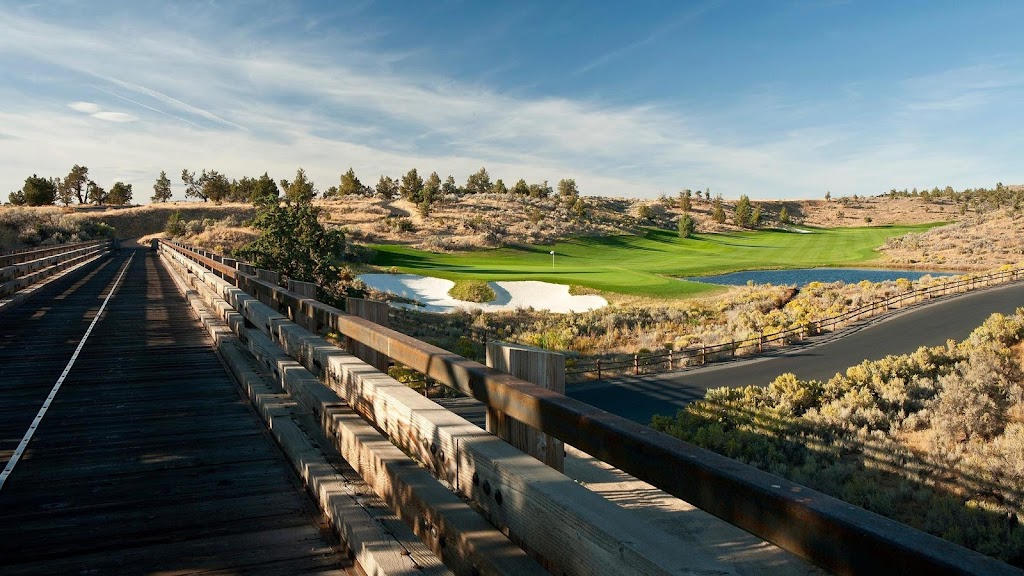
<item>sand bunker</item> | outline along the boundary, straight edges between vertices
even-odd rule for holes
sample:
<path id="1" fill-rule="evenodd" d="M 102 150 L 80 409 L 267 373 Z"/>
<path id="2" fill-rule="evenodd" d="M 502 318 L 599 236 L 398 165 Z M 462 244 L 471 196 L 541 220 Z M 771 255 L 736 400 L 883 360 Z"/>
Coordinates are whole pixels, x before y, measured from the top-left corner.
<path id="1" fill-rule="evenodd" d="M 500 281 L 488 283 L 496 295 L 496 299 L 485 303 L 477 303 L 458 300 L 448 295 L 448 291 L 454 286 L 454 282 L 444 279 L 408 274 L 363 274 L 358 277 L 368 286 L 420 302 L 425 306 L 395 305 L 430 312 L 449 312 L 461 309 L 478 309 L 489 312 L 531 307 L 537 310 L 544 310 L 558 313 L 583 312 L 607 306 L 608 302 L 602 297 L 594 295 L 569 295 L 569 286 L 538 281 Z"/>
<path id="2" fill-rule="evenodd" d="M 780 225 L 779 228 L 788 231 L 803 234 L 807 234 L 814 233 L 810 230 L 808 230 L 786 225 Z"/>

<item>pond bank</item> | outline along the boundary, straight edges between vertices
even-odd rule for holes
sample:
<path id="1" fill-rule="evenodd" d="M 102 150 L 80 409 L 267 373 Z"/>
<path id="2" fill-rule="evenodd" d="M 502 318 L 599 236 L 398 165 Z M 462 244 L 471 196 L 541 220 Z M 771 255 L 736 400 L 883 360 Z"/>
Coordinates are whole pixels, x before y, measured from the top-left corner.
<path id="1" fill-rule="evenodd" d="M 898 270 L 884 269 L 824 268 L 806 268 L 804 269 L 772 270 L 753 270 L 710 276 L 684 278 L 684 280 L 704 283 L 741 286 L 751 282 L 758 284 L 791 285 L 802 287 L 811 282 L 831 283 L 839 281 L 850 284 L 866 280 L 875 283 L 904 278 L 915 281 L 925 276 L 952 276 L 958 273 L 946 271 Z"/>

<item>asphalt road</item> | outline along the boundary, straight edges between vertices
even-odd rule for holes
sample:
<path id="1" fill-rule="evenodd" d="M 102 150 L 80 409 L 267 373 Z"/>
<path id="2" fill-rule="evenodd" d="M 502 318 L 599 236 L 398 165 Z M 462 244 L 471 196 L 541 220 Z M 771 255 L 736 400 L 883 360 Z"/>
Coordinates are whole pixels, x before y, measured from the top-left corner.
<path id="1" fill-rule="evenodd" d="M 766 385 L 780 375 L 791 371 L 799 378 L 825 380 L 863 361 L 912 352 L 920 347 L 944 344 L 949 339 L 962 340 L 994 313 L 1012 314 L 1018 307 L 1024 307 L 1024 282 L 942 299 L 920 307 L 891 313 L 882 320 L 874 319 L 785 349 L 772 355 L 712 365 L 683 371 L 636 377 L 628 377 L 570 386 L 566 389 L 569 396 L 637 422 L 647 424 L 655 414 L 673 415 L 688 403 L 703 398 L 707 389 L 726 386 Z"/>

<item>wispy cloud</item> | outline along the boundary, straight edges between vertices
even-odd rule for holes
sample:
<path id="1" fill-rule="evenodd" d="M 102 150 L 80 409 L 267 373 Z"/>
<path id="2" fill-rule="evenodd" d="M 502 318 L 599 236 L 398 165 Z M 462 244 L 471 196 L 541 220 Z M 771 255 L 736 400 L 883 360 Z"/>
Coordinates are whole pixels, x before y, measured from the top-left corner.
<path id="1" fill-rule="evenodd" d="M 974 110 L 990 105 L 993 100 L 1010 96 L 1018 100 L 1024 87 L 1024 76 L 1021 71 L 1008 64 L 987 64 L 962 68 L 958 68 L 924 76 L 914 77 L 901 83 L 906 95 L 906 111 L 940 112 L 953 112 Z"/>
<path id="2" fill-rule="evenodd" d="M 98 86 L 92 86 L 92 88 L 106 94 L 148 110 L 194 126 L 199 127 L 199 124 L 182 117 L 139 102 L 116 93 L 102 88 Z"/>
<path id="3" fill-rule="evenodd" d="M 88 114 L 92 114 L 100 111 L 101 107 L 97 104 L 90 102 L 73 102 L 66 105 L 70 108 L 76 111 Z"/>
<path id="4" fill-rule="evenodd" d="M 97 119 L 111 122 L 122 123 L 137 121 L 139 117 L 127 113 L 110 111 L 106 111 L 96 103 L 79 101 L 70 103 L 67 106 L 75 111 L 83 113 Z"/>
<path id="5" fill-rule="evenodd" d="M 651 45 L 684 25 L 694 21 L 717 6 L 720 2 L 716 0 L 708 2 L 687 10 L 657 27 L 648 35 L 607 52 L 592 60 L 572 72 L 574 76 L 582 75 L 622 57 L 635 50 L 645 46 Z"/>
<path id="6" fill-rule="evenodd" d="M 911 78 L 902 83 L 907 110 L 916 111 L 961 111 L 981 107 L 1011 92 L 1018 92 L 1024 89 L 1024 75 L 996 62 L 987 64 L 956 68 L 935 73 Z"/>
<path id="7" fill-rule="evenodd" d="M 142 86 L 121 80 L 113 77 L 98 75 L 98 77 L 111 83 L 129 90 L 152 98 L 158 101 L 169 105 L 174 109 L 198 116 L 223 125 L 245 130 L 246 128 L 223 118 L 213 113 L 195 106 L 186 103 L 158 91 Z"/>
<path id="8" fill-rule="evenodd" d="M 137 121 L 138 117 L 130 114 L 118 112 L 110 112 L 102 111 L 91 114 L 92 117 L 106 121 L 120 123 Z"/>
<path id="9" fill-rule="evenodd" d="M 11 139 L 0 143 L 0 181 L 13 185 L 32 172 L 61 174 L 73 164 L 86 164 L 97 178 L 123 178 L 145 191 L 161 169 L 173 174 L 184 168 L 213 168 L 237 177 L 270 171 L 275 177 L 289 176 L 300 165 L 324 188 L 336 182 L 340 173 L 352 165 L 363 180 L 373 182 L 380 173 L 396 176 L 413 167 L 461 178 L 485 165 L 494 177 L 535 181 L 574 177 L 584 192 L 626 196 L 651 196 L 685 187 L 710 187 L 729 196 L 820 196 L 825 191 L 871 193 L 898 187 L 936 184 L 977 185 L 972 175 L 996 173 L 999 167 L 984 151 L 947 147 L 938 139 L 920 138 L 921 122 L 912 105 L 928 106 L 927 100 L 902 97 L 893 110 L 870 110 L 876 118 L 863 123 L 832 117 L 829 104 L 794 98 L 784 85 L 755 87 L 748 95 L 717 107 L 713 118 L 664 101 L 630 106 L 562 96 L 520 96 L 431 72 L 393 72 L 392 59 L 357 44 L 279 41 L 264 28 L 233 32 L 229 42 L 214 34 L 200 35 L 174 21 L 156 31 L 147 26 L 119 25 L 120 35 L 15 13 L 0 23 L 0 52 L 36 62 L 54 78 L 69 77 L 46 87 L 62 95 L 40 98 L 27 83 L 16 90 L 0 88 L 0 124 Z M 701 13 L 698 9 L 584 66 L 589 71 L 667 35 Z M 961 90 L 939 94 L 947 98 L 1010 89 L 990 84 L 1000 71 L 959 75 Z M 923 96 L 943 79 L 904 84 L 904 91 Z M 766 129 L 768 116 L 782 120 Z M 872 89 L 858 86 L 858 95 Z"/>

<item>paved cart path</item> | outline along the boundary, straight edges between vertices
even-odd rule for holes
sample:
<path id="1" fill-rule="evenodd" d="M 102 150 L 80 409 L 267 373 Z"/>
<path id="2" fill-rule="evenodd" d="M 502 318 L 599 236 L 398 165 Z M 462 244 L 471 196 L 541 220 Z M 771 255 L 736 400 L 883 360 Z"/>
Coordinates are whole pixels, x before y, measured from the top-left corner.
<path id="1" fill-rule="evenodd" d="M 839 332 L 818 337 L 800 345 L 789 347 L 771 356 L 712 365 L 683 371 L 635 377 L 624 377 L 597 382 L 569 386 L 566 391 L 569 396 L 640 423 L 649 423 L 654 414 L 672 415 L 690 402 L 703 398 L 709 388 L 728 386 L 766 385 L 779 375 L 792 372 L 802 379 L 827 379 L 865 360 L 876 360 L 891 354 L 906 354 L 925 346 L 942 345 L 949 339 L 963 340 L 993 313 L 1011 314 L 1019 307 L 1024 307 L 1024 283 L 1016 283 L 939 300 L 923 306 L 890 314 L 882 321 L 868 321 Z"/>

